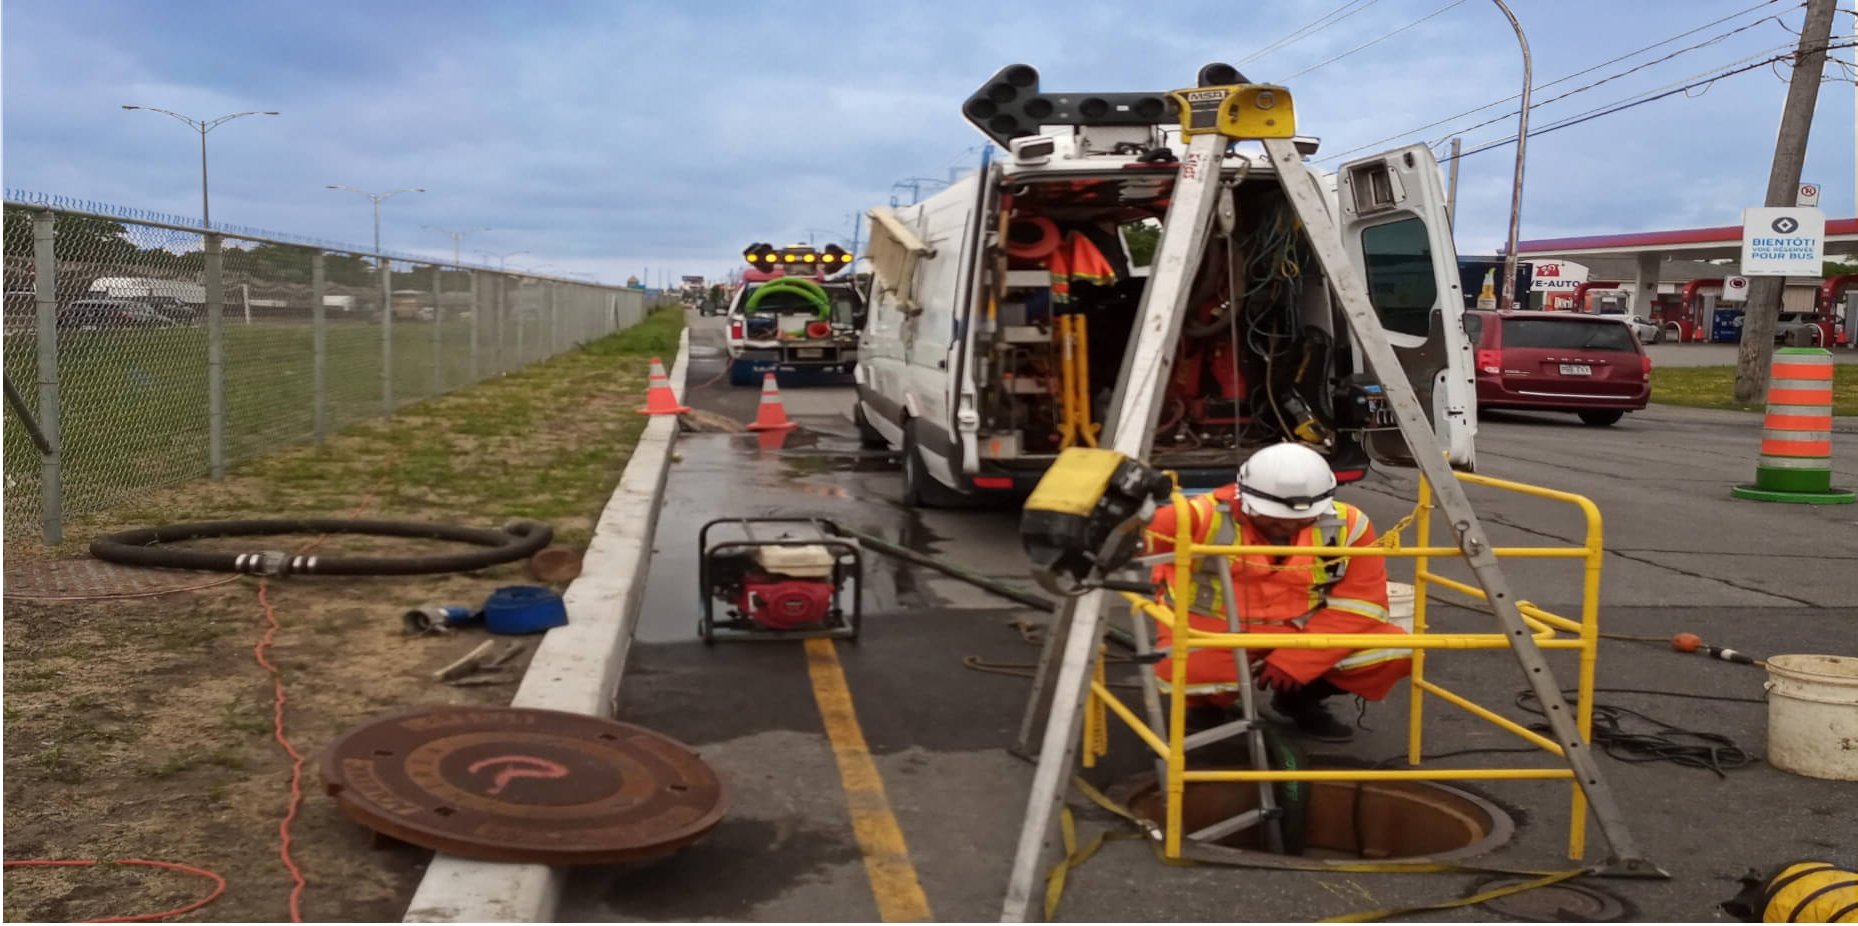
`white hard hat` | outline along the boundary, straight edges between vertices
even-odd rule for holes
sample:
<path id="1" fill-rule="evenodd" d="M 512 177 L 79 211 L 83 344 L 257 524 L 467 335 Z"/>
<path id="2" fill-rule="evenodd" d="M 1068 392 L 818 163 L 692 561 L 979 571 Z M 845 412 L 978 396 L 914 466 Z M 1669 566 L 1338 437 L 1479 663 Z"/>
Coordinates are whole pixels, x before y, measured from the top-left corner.
<path id="1" fill-rule="evenodd" d="M 1251 456 L 1240 468 L 1238 474 L 1239 495 L 1244 513 L 1267 517 L 1287 519 L 1312 519 L 1332 514 L 1334 510 L 1332 501 L 1337 481 L 1326 459 L 1308 446 L 1299 443 L 1285 442 L 1262 449 Z"/>

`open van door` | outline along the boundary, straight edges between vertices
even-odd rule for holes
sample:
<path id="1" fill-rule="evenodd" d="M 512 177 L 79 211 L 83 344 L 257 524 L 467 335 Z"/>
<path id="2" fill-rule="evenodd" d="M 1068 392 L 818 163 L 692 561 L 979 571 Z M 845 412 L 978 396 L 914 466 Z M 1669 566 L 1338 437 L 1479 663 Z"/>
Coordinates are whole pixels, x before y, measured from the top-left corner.
<path id="1" fill-rule="evenodd" d="M 1344 248 L 1364 275 L 1371 304 L 1453 467 L 1473 469 L 1476 416 L 1473 350 L 1461 324 L 1464 304 L 1438 164 L 1428 147 L 1412 145 L 1344 164 L 1338 175 L 1337 203 Z M 1412 455 L 1397 430 L 1370 432 L 1366 446 L 1375 460 L 1388 465 L 1412 465 Z"/>
<path id="2" fill-rule="evenodd" d="M 962 252 L 973 265 L 962 268 L 965 276 L 954 316 L 955 330 L 952 337 L 948 404 L 955 432 L 956 452 L 951 461 L 964 474 L 979 472 L 979 385 L 988 373 L 983 367 L 984 357 L 977 351 L 976 338 L 984 326 L 990 335 L 997 318 L 997 295 L 1003 288 L 999 275 L 1005 272 L 1004 241 L 991 242 L 998 233 L 994 220 L 999 207 L 1001 165 L 992 161 L 987 148 L 976 176 L 977 196 Z M 1001 254 L 993 267 L 983 255 Z M 986 247 L 997 242 L 998 249 Z"/>

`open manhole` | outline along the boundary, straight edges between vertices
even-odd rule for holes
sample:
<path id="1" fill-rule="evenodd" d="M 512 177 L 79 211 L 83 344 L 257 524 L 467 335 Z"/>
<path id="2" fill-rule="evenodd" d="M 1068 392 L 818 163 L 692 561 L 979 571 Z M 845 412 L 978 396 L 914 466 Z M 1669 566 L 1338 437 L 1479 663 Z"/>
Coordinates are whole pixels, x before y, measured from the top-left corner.
<path id="1" fill-rule="evenodd" d="M 1275 788 L 1287 854 L 1316 860 L 1447 861 L 1483 855 L 1507 843 L 1515 831 L 1512 819 L 1495 804 L 1468 792 L 1427 781 L 1350 782 L 1322 781 L 1277 784 Z M 1183 832 L 1192 834 L 1258 808 L 1260 795 L 1258 784 L 1237 782 L 1188 782 L 1183 796 Z M 1158 824 L 1165 820 L 1165 803 L 1152 773 L 1141 774 L 1114 790 L 1127 796 L 1123 803 L 1135 814 Z M 1202 844 L 1255 856 L 1254 861 L 1283 857 L 1265 852 L 1263 827 L 1253 826 Z"/>

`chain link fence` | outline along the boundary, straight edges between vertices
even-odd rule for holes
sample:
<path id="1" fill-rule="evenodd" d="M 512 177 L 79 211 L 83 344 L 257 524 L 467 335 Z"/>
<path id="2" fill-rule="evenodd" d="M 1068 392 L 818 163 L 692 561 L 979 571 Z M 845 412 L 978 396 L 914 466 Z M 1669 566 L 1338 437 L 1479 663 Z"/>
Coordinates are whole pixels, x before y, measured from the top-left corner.
<path id="1" fill-rule="evenodd" d="M 206 475 L 223 476 L 227 466 L 299 443 L 550 357 L 640 321 L 648 310 L 648 292 L 346 250 L 327 242 L 292 241 L 242 228 L 200 229 L 181 219 L 51 201 L 29 201 L 9 190 L 4 212 L 4 365 L 8 406 L 4 440 L 5 538 L 61 543 L 65 517 L 105 509 L 148 489 Z"/>

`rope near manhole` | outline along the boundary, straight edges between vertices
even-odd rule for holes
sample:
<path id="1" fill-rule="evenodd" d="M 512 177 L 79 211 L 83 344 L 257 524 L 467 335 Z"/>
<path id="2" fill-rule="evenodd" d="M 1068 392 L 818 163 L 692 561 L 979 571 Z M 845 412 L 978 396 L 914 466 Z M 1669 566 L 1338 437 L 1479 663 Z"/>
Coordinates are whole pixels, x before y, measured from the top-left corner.
<path id="1" fill-rule="evenodd" d="M 324 785 L 346 814 L 364 826 L 413 845 L 487 861 L 568 865 L 635 861 L 664 855 L 697 841 L 721 820 L 728 800 L 725 787 L 714 771 L 684 744 L 642 727 L 587 715 L 522 708 L 428 708 L 372 721 L 339 737 L 322 756 Z"/>
<path id="2" fill-rule="evenodd" d="M 512 521 L 499 530 L 399 521 L 339 519 L 275 519 L 193 522 L 134 529 L 97 538 L 89 548 L 96 559 L 125 565 L 279 576 L 298 574 L 364 576 L 432 574 L 469 571 L 524 559 L 545 547 L 553 537 L 549 525 L 527 520 Z M 352 534 L 454 542 L 485 548 L 469 552 L 397 557 L 323 556 L 268 550 L 229 552 L 179 548 L 166 545 L 183 541 L 216 538 L 288 535 L 293 534 Z"/>

